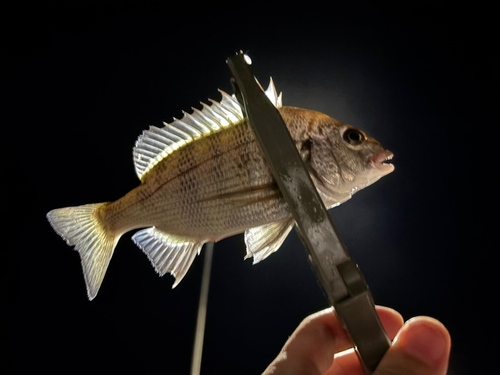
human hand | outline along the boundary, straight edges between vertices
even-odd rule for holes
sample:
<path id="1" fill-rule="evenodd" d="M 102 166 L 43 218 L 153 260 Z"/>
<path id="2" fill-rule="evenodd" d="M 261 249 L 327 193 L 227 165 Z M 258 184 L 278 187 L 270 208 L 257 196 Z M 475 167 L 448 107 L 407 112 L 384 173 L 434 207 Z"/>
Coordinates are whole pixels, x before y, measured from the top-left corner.
<path id="1" fill-rule="evenodd" d="M 329 308 L 308 317 L 303 321 L 288 340 L 279 355 L 262 375 L 364 375 L 357 357 L 352 348 L 346 332 L 342 327 L 333 309 Z M 409 320 L 405 324 L 400 314 L 394 310 L 384 307 L 377 306 L 376 308 L 382 323 L 393 343 L 391 347 L 383 358 L 373 375 L 391 374 L 420 375 L 445 375 L 447 371 L 451 342 L 447 329 L 438 321 L 429 317 L 417 317 Z"/>

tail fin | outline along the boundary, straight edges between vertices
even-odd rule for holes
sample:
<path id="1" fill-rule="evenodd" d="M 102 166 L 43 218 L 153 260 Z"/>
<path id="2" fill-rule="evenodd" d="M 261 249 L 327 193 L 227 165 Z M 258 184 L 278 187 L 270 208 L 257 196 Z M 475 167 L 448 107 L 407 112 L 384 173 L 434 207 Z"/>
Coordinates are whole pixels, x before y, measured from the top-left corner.
<path id="1" fill-rule="evenodd" d="M 48 220 L 55 231 L 71 246 L 75 246 L 75 250 L 79 253 L 81 260 L 88 296 L 90 301 L 96 296 L 113 253 L 114 249 L 119 237 L 109 230 L 100 213 L 100 209 L 108 203 L 100 203 L 52 210 L 47 215 Z"/>

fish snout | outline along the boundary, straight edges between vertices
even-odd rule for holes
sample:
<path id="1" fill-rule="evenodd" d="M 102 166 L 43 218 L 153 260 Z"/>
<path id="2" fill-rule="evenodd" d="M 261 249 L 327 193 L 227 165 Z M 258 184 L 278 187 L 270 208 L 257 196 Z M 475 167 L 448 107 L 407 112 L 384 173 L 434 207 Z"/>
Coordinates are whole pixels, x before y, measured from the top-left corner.
<path id="1" fill-rule="evenodd" d="M 367 163 L 372 166 L 372 167 L 388 173 L 392 172 L 394 169 L 394 165 L 390 163 L 394 155 L 390 150 L 384 150 L 374 154 L 367 158 Z"/>

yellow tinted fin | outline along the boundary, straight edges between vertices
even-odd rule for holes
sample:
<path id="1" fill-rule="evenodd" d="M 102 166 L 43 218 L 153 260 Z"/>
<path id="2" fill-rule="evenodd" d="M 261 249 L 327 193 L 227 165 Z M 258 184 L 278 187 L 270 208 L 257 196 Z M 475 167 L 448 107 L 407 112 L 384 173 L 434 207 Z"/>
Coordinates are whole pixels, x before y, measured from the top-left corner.
<path id="1" fill-rule="evenodd" d="M 80 256 L 89 300 L 92 300 L 97 294 L 100 287 L 114 250 L 116 244 L 119 238 L 115 233 L 109 230 L 102 218 L 99 211 L 106 203 L 102 203 L 51 210 L 47 215 L 49 221 L 53 228 L 70 246 L 74 246 Z"/>
<path id="2" fill-rule="evenodd" d="M 294 225 L 294 221 L 291 217 L 286 219 L 246 230 L 244 236 L 247 252 L 245 259 L 253 257 L 253 265 L 268 257 L 269 255 L 278 250 Z"/>
<path id="3" fill-rule="evenodd" d="M 153 227 L 136 232 L 132 238 L 138 247 L 139 246 L 148 257 L 157 272 L 162 276 L 168 272 L 176 278 L 172 288 L 174 288 L 178 285 L 189 269 L 196 255 L 200 253 L 202 247 L 205 242 L 195 242 L 159 231 L 154 227 Z"/>

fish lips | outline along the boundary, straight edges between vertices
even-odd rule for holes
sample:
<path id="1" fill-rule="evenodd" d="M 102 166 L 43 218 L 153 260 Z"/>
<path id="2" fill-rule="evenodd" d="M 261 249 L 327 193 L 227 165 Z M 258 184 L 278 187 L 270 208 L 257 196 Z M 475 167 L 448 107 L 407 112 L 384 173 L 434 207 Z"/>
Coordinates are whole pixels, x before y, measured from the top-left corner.
<path id="1" fill-rule="evenodd" d="M 394 165 L 387 162 L 391 160 L 394 156 L 392 152 L 388 150 L 384 150 L 377 153 L 367 158 L 367 163 L 371 165 L 374 168 L 385 174 L 391 173 L 394 169 Z"/>

